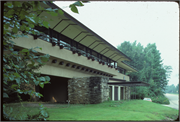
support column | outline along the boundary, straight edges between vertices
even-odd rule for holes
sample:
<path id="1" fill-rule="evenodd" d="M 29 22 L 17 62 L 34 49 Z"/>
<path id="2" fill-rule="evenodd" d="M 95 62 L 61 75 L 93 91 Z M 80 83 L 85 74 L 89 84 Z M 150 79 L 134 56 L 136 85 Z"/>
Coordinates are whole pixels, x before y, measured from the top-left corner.
<path id="1" fill-rule="evenodd" d="M 129 87 L 130 91 L 130 102 L 131 100 L 131 89 L 132 91 L 131 87 Z"/>
<path id="2" fill-rule="evenodd" d="M 114 84 L 112 87 L 112 101 L 114 101 Z"/>
<path id="3" fill-rule="evenodd" d="M 120 90 L 120 86 L 118 86 L 118 100 L 120 100 L 120 96 L 121 94 Z"/>
<path id="4" fill-rule="evenodd" d="M 136 98 L 136 86 L 135 88 L 135 100 Z"/>
<path id="5" fill-rule="evenodd" d="M 130 97 L 130 87 L 128 87 L 128 92 L 129 102 L 131 98 Z"/>
<path id="6" fill-rule="evenodd" d="M 133 101 L 135 98 L 135 87 L 133 87 Z"/>
<path id="7" fill-rule="evenodd" d="M 125 96 L 126 98 L 125 93 L 125 87 L 123 87 L 123 97 L 125 101 Z"/>

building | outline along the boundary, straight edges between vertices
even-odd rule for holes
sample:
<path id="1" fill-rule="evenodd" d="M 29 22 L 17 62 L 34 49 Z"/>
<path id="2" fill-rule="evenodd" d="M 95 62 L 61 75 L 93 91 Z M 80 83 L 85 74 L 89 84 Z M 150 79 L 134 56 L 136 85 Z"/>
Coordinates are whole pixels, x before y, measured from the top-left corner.
<path id="1" fill-rule="evenodd" d="M 109 99 L 114 100 L 130 99 L 130 85 L 138 84 L 139 85 L 144 83 L 140 82 L 130 82 L 130 78 L 126 74 L 126 72 L 137 72 L 137 70 L 122 61 L 132 61 L 132 60 L 94 32 L 65 12 L 64 11 L 64 15 L 52 16 L 48 13 L 42 12 L 39 16 L 47 16 L 46 21 L 48 21 L 51 27 L 48 29 L 44 27 L 35 27 L 34 29 L 41 32 L 45 33 L 37 36 L 29 34 L 28 38 L 24 37 L 15 39 L 16 44 L 16 48 L 30 48 L 38 46 L 42 47 L 42 51 L 38 50 L 40 54 L 50 54 L 50 59 L 45 66 L 40 69 L 41 74 L 50 76 L 51 80 L 51 84 L 46 84 L 43 90 L 41 87 L 35 87 L 36 91 L 42 93 L 44 97 L 39 100 L 45 101 L 60 102 L 64 103 L 69 100 L 73 103 L 99 103 Z M 47 2 L 47 6 L 42 2 L 42 6 L 46 8 L 58 8 L 54 3 Z M 50 21 L 51 18 L 54 21 Z"/>

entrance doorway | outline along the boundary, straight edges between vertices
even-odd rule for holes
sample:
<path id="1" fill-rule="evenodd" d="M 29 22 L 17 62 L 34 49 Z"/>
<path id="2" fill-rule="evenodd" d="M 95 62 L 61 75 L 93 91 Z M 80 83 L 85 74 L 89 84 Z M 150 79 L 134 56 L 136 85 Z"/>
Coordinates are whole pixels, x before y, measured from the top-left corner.
<path id="1" fill-rule="evenodd" d="M 114 100 L 118 100 L 118 87 L 115 87 L 114 94 Z"/>
<path id="2" fill-rule="evenodd" d="M 124 91 L 124 87 L 121 87 L 121 100 L 125 99 L 124 98 L 123 96 L 124 92 L 122 91 Z"/>
<path id="3" fill-rule="evenodd" d="M 112 86 L 109 86 L 109 97 L 111 101 L 112 99 Z"/>
<path id="4" fill-rule="evenodd" d="M 68 82 L 69 78 L 60 77 L 52 76 L 48 76 L 51 78 L 50 83 L 51 84 L 46 84 L 45 83 L 44 88 L 39 87 L 41 86 L 36 86 L 36 92 L 38 92 L 42 94 L 44 96 L 40 98 L 40 100 L 46 102 L 50 101 L 51 102 L 66 103 L 66 100 L 68 100 L 68 90 L 67 85 L 68 87 Z"/>

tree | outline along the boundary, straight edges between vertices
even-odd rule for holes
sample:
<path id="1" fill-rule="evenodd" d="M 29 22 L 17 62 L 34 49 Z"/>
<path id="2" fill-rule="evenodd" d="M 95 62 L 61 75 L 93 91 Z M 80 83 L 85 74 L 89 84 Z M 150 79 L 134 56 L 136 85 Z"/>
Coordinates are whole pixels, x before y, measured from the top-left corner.
<path id="1" fill-rule="evenodd" d="M 144 48 L 139 42 L 138 45 L 136 41 L 135 41 L 132 43 L 126 41 L 116 47 L 134 61 L 128 62 L 127 61 L 125 62 L 134 67 L 139 71 L 137 72 L 128 73 L 129 76 L 130 74 L 131 81 L 142 81 L 146 82 L 150 84 L 150 86 L 146 88 L 147 87 L 140 87 L 136 89 L 138 94 L 137 93 L 137 98 L 150 97 L 158 96 L 159 95 L 163 95 L 165 89 L 168 82 L 168 80 L 167 80 L 171 72 L 171 66 L 165 66 L 162 64 L 162 60 L 160 54 L 160 53 L 157 49 L 155 43 L 153 44 L 149 44 Z"/>
<path id="2" fill-rule="evenodd" d="M 3 14 L 3 101 L 8 98 L 10 93 L 25 94 L 35 97 L 42 97 L 42 94 L 36 92 L 32 89 L 29 89 L 30 84 L 33 85 L 38 85 L 43 88 L 45 84 L 50 83 L 50 78 L 47 76 L 42 77 L 38 71 L 39 68 L 43 66 L 47 62 L 49 58 L 49 54 L 43 55 L 39 55 L 37 49 L 42 50 L 41 46 L 29 49 L 23 49 L 18 51 L 14 49 L 14 42 L 11 40 L 22 37 L 27 37 L 27 34 L 31 34 L 36 35 L 40 33 L 32 29 L 36 26 L 43 26 L 49 29 L 49 25 L 48 21 L 45 21 L 46 16 L 36 16 L 43 12 L 47 12 L 53 16 L 57 16 L 59 14 L 63 15 L 63 11 L 59 9 L 45 8 L 42 7 L 41 4 L 48 4 L 44 1 L 13 1 L 11 2 L 2 2 Z M 40 107 L 42 108 L 38 117 L 37 120 L 45 120 L 48 116 L 47 112 L 45 112 L 42 105 Z M 77 6 L 83 6 L 82 2 L 78 1 L 69 6 L 73 12 L 78 13 Z M 3 115 L 5 119 L 10 119 L 10 115 L 9 115 L 3 110 Z M 18 31 L 22 31 L 22 34 L 19 34 Z M 3 104 L 3 109 L 5 106 Z"/>
<path id="3" fill-rule="evenodd" d="M 167 85 L 165 91 L 167 93 L 179 93 L 179 83 L 176 87 L 173 83 L 172 85 Z"/>

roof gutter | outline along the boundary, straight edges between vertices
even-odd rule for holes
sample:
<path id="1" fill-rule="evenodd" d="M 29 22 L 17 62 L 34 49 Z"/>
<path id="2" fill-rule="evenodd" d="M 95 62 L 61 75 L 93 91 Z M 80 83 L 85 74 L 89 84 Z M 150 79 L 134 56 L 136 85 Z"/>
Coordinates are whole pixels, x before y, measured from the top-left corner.
<path id="1" fill-rule="evenodd" d="M 103 41 L 104 42 L 112 48 L 124 56 L 131 61 L 133 60 L 127 56 L 116 48 L 109 43 L 101 37 L 91 30 L 77 20 L 63 10 L 59 7 L 53 3 L 52 3 L 48 1 L 46 2 L 47 4 L 48 5 L 54 9 L 60 9 L 64 12 L 64 16 L 70 19 L 75 23 L 77 24 L 84 29 L 90 33 L 91 33 L 96 37 Z"/>

